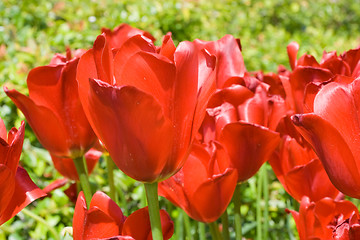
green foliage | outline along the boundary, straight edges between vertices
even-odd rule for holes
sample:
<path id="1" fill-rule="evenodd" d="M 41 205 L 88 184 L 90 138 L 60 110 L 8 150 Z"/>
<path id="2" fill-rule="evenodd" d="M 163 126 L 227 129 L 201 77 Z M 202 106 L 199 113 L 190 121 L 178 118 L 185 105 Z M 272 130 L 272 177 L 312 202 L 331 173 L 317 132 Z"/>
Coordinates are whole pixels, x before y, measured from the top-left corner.
<path id="1" fill-rule="evenodd" d="M 121 1 L 105 0 L 95 1 L 87 0 L 61 1 L 53 0 L 2 0 L 0 6 L 0 87 L 14 88 L 23 93 L 27 93 L 26 76 L 33 67 L 47 65 L 54 53 L 63 52 L 68 45 L 71 49 L 82 48 L 89 49 L 102 27 L 113 28 L 124 22 L 153 34 L 159 43 L 165 33 L 171 32 L 175 42 L 198 39 L 207 40 L 216 40 L 227 34 L 231 34 L 241 39 L 244 60 L 248 70 L 276 71 L 278 64 L 288 66 L 286 47 L 289 42 L 296 41 L 300 44 L 300 54 L 308 52 L 320 59 L 323 50 L 329 51 L 336 50 L 340 53 L 346 49 L 358 47 L 360 36 L 354 35 L 360 28 L 360 6 L 356 0 L 313 1 L 297 0 L 293 1 L 287 0 L 246 0 L 240 1 L 224 0 L 212 1 L 202 0 L 166 1 L 127 0 Z M 21 164 L 26 168 L 35 182 L 42 188 L 61 176 L 54 170 L 49 155 L 40 145 L 27 124 Z M 270 218 L 269 222 L 271 239 L 289 239 L 291 235 L 296 235 L 293 221 L 284 211 L 286 207 L 293 208 L 293 203 L 271 172 L 270 177 Z M 45 219 L 63 236 L 67 235 L 64 228 L 72 225 L 73 203 L 69 202 L 63 192 L 68 185 L 55 192 L 49 197 L 31 204 L 28 208 Z M 53 239 L 49 231 L 42 225 L 28 218 L 21 213 L 0 228 L 0 239 Z M 118 202 L 126 215 L 145 205 L 144 191 L 143 186 L 118 171 L 115 171 L 116 187 L 119 193 Z M 256 176 L 243 185 L 243 204 L 241 210 L 244 217 L 243 228 L 245 237 L 255 237 L 255 216 Z M 24 118 L 1 88 L 0 93 L 0 114 L 9 130 L 13 126 L 18 127 Z M 105 167 L 105 162 L 102 158 L 90 180 L 99 190 L 108 191 Z M 185 236 L 183 230 L 184 213 L 162 199 L 160 204 L 166 207 L 174 220 L 182 225 L 177 227 L 176 236 Z M 193 233 L 197 227 L 196 222 L 190 219 Z M 68 235 L 62 239 L 72 239 Z"/>

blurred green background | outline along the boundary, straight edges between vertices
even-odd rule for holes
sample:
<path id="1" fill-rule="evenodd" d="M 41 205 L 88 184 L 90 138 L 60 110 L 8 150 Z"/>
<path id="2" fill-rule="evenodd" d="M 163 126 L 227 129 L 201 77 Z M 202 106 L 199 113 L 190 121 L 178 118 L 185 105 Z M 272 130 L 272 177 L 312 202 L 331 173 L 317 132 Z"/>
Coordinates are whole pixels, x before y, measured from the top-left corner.
<path id="1" fill-rule="evenodd" d="M 198 39 L 207 40 L 216 40 L 227 34 L 231 34 L 241 39 L 244 60 L 248 71 L 264 70 L 276 72 L 279 63 L 288 67 L 286 45 L 292 41 L 297 41 L 300 45 L 300 55 L 306 52 L 314 55 L 319 61 L 324 50 L 329 51 L 336 50 L 339 54 L 346 50 L 357 47 L 360 42 L 360 3 L 355 0 L 320 0 L 316 1 L 288 0 L 270 0 L 266 1 L 252 0 L 237 1 L 225 0 L 189 0 L 179 1 L 169 0 L 149 1 L 129 0 L 125 1 L 103 0 L 82 0 L 66 1 L 44 0 L 1 0 L 0 5 L 0 113 L 8 129 L 13 126 L 18 127 L 24 118 L 4 93 L 2 87 L 14 88 L 26 94 L 26 76 L 33 67 L 47 64 L 55 52 L 65 52 L 66 45 L 72 49 L 81 48 L 89 49 L 102 27 L 113 28 L 124 22 L 149 32 L 160 42 L 164 34 L 171 31 L 175 42 Z M 265 169 L 270 173 L 270 235 L 271 239 L 290 239 L 297 235 L 292 219 L 283 211 L 287 207 L 292 208 L 294 204 L 271 172 L 271 168 L 266 164 Z M 36 183 L 42 188 L 61 176 L 54 170 L 48 153 L 40 145 L 27 124 L 22 163 Z M 43 217 L 60 232 L 67 226 L 71 226 L 73 209 L 74 205 L 68 201 L 62 190 L 58 190 L 49 198 L 40 200 L 28 207 L 37 214 Z M 52 239 L 51 235 L 43 225 L 39 224 L 21 214 L 0 228 L 0 239 Z M 120 205 L 127 214 L 145 204 L 142 186 L 123 175 L 120 171 L 116 171 L 117 187 L 122 194 L 119 198 Z M 248 183 L 244 184 L 242 213 L 245 217 L 244 229 L 246 238 L 255 236 L 254 209 L 256 192 L 254 186 L 257 177 L 253 177 Z M 102 158 L 90 181 L 99 189 L 107 191 L 105 162 Z M 171 214 L 177 225 L 175 239 L 182 239 L 182 232 L 184 223 L 183 212 L 171 207 Z"/>

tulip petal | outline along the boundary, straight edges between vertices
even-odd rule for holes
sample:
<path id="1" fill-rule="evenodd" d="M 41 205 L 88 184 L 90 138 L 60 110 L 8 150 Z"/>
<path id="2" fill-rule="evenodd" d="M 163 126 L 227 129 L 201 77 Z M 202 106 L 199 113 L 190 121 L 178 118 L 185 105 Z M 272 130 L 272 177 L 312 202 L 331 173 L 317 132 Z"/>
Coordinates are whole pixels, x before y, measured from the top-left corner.
<path id="1" fill-rule="evenodd" d="M 106 214 L 110 216 L 116 222 L 120 225 L 120 224 L 124 222 L 126 218 L 123 214 L 119 206 L 108 196 L 104 193 L 100 191 L 97 191 L 93 196 L 91 201 L 90 208 L 90 209 L 93 207 L 97 207 Z"/>
<path id="2" fill-rule="evenodd" d="M 191 204 L 192 204 L 191 208 L 195 210 L 200 216 L 193 215 L 190 211 L 188 215 L 196 220 L 209 223 L 215 221 L 223 214 L 231 200 L 237 184 L 237 173 L 235 169 L 228 169 L 224 173 L 215 175 L 212 179 L 208 179 L 199 186 L 191 198 L 192 200 Z"/>
<path id="3" fill-rule="evenodd" d="M 357 184 L 360 180 L 357 166 L 353 154 L 349 148 L 348 145 L 340 134 L 329 122 L 314 114 L 304 114 L 302 115 L 296 115 L 292 116 L 292 120 L 299 131 L 309 143 L 310 143 L 322 162 L 325 169 L 335 187 L 345 194 L 354 197 L 360 197 L 360 188 Z"/>
<path id="4" fill-rule="evenodd" d="M 0 140 L 0 164 L 3 164 L 7 166 L 13 174 L 15 174 L 17 170 L 20 157 L 22 150 L 25 128 L 25 124 L 23 121 L 22 123 L 18 130 L 14 128 L 10 130 L 8 135 L 9 139 L 8 140 L 9 142 L 7 143 L 1 139 Z"/>
<path id="5" fill-rule="evenodd" d="M 169 118 L 171 117 L 174 106 L 171 105 L 174 103 L 173 89 L 176 71 L 175 65 L 166 58 L 160 55 L 150 53 L 141 51 L 131 56 L 127 62 L 123 63 L 122 72 L 118 72 L 118 75 L 116 76 L 117 86 L 130 85 L 154 97 L 162 106 L 165 116 Z"/>
<path id="6" fill-rule="evenodd" d="M 31 179 L 26 171 L 22 167 L 18 167 L 15 177 L 15 190 L 11 198 L 11 200 L 2 214 L 0 218 L 0 225 L 6 221 L 13 217 L 25 207 L 35 200 L 46 195 L 43 191 L 36 186 Z"/>
<path id="7" fill-rule="evenodd" d="M 237 122 L 228 124 L 224 127 L 219 140 L 227 151 L 230 157 L 232 163 L 232 167 L 236 168 L 238 172 L 238 182 L 245 181 L 254 175 L 259 169 L 265 161 L 267 161 L 272 153 L 278 145 L 280 141 L 279 134 L 261 126 L 242 122 Z"/>
<path id="8" fill-rule="evenodd" d="M 9 219 L 4 219 L 3 214 L 7 208 L 9 203 L 12 200 L 11 195 L 12 197 L 15 190 L 15 180 L 14 173 L 6 166 L 2 164 L 0 164 L 0 225 Z"/>
<path id="9" fill-rule="evenodd" d="M 285 175 L 284 178 L 287 190 L 291 196 L 295 198 L 298 202 L 301 200 L 302 196 L 307 195 L 311 200 L 315 202 L 325 197 L 329 197 L 334 199 L 340 192 L 333 186 L 328 177 L 319 159 L 314 159 L 305 165 L 296 167 Z"/>
<path id="10" fill-rule="evenodd" d="M 287 47 L 287 51 L 289 59 L 289 61 L 292 71 L 296 67 L 297 59 L 297 55 L 299 48 L 299 44 L 296 42 L 291 42 Z"/>
<path id="11" fill-rule="evenodd" d="M 125 65 L 134 54 L 141 51 L 150 52 L 155 53 L 155 48 L 154 44 L 144 37 L 140 35 L 137 35 L 130 38 L 126 41 L 124 43 L 118 50 L 114 58 L 114 76 L 117 81 L 116 83 L 118 86 L 123 85 L 129 85 L 125 82 L 132 80 L 125 78 L 124 80 L 122 76 L 124 71 L 126 75 L 128 70 Z M 132 69 L 135 68 L 142 67 L 141 63 L 138 65 L 134 62 L 131 63 L 134 65 L 128 64 Z"/>
<path id="12" fill-rule="evenodd" d="M 134 212 L 128 217 L 124 223 L 122 234 L 123 235 L 131 236 L 135 239 L 147 239 L 152 240 L 151 231 L 150 220 L 149 216 L 148 207 L 144 207 Z M 162 231 L 164 240 L 170 239 L 174 232 L 174 225 L 170 218 L 169 214 L 164 210 L 160 210 L 160 215 Z"/>
<path id="13" fill-rule="evenodd" d="M 22 111 L 33 130 L 37 136 L 41 144 L 47 149 L 55 154 L 62 156 L 63 155 L 69 155 L 69 148 L 67 140 L 68 139 L 67 132 L 64 128 L 63 124 L 60 119 L 56 117 L 50 109 L 40 106 L 36 105 L 31 99 L 20 93 L 15 90 L 9 90 L 5 88 L 5 92 L 12 100 L 18 108 Z"/>
<path id="14" fill-rule="evenodd" d="M 86 199 L 85 201 L 84 193 L 81 191 L 78 196 L 75 207 L 75 209 L 73 217 L 73 239 L 76 240 L 82 240 L 84 231 L 86 218 L 87 210 Z"/>
<path id="15" fill-rule="evenodd" d="M 162 172 L 165 164 L 170 158 L 173 166 L 177 156 L 172 154 L 172 150 L 174 135 L 174 130 L 172 125 L 169 120 L 164 117 L 161 107 L 153 97 L 131 86 L 117 87 L 113 87 L 103 82 L 90 79 L 91 91 L 88 98 L 89 104 L 92 110 L 89 116 L 93 121 L 97 135 L 104 144 L 118 167 L 128 175 L 136 180 L 150 182 L 167 177 L 174 172 Z"/>
<path id="16" fill-rule="evenodd" d="M 322 88 L 316 96 L 314 103 L 314 113 L 331 123 L 332 126 L 340 133 L 352 152 L 356 162 L 356 163 L 360 169 L 360 159 L 356 159 L 360 154 L 360 150 L 359 146 L 360 142 L 359 136 L 360 130 L 360 121 L 359 123 L 360 115 L 360 80 L 355 80 L 352 84 L 346 85 L 333 82 L 328 84 Z"/>
<path id="17" fill-rule="evenodd" d="M 3 120 L 0 118 L 0 138 L 4 140 L 6 143 L 7 141 L 7 131 Z"/>

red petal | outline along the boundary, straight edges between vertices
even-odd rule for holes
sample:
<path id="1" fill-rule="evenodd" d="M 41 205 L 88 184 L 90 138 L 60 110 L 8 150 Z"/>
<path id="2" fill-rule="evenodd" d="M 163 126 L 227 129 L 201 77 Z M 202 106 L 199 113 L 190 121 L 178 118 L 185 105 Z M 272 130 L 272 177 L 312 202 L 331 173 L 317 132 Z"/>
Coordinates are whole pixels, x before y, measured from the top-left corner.
<path id="1" fill-rule="evenodd" d="M 126 218 L 123 214 L 119 206 L 109 197 L 104 193 L 100 191 L 97 191 L 93 196 L 91 201 L 90 208 L 91 210 L 94 206 L 98 208 L 106 214 L 108 215 L 116 222 L 117 222 L 121 227 L 123 222 L 124 222 Z"/>
<path id="2" fill-rule="evenodd" d="M 87 219 L 87 207 L 85 199 L 83 192 L 80 192 L 77 199 L 74 213 L 73 218 L 73 239 L 76 240 L 83 240 L 85 226 Z"/>
<path id="3" fill-rule="evenodd" d="M 134 28 L 129 25 L 125 23 L 122 23 L 112 31 L 111 30 L 107 28 L 103 28 L 101 29 L 102 33 L 106 33 L 105 34 L 107 41 L 109 41 L 111 48 L 118 48 L 122 46 L 125 41 L 132 37 L 136 35 L 141 35 L 145 36 L 151 40 L 155 42 L 155 38 L 149 33 L 145 31 L 135 28 Z"/>
<path id="4" fill-rule="evenodd" d="M 303 66 L 299 66 L 291 73 L 290 78 L 290 84 L 291 84 L 293 100 L 295 104 L 295 109 L 297 113 L 303 113 L 303 109 L 304 95 L 306 85 L 311 82 L 320 83 L 329 80 L 333 75 L 330 71 L 326 69 Z"/>
<path id="5" fill-rule="evenodd" d="M 9 90 L 5 88 L 5 92 L 12 100 L 18 108 L 22 111 L 26 118 L 39 140 L 42 145 L 49 151 L 55 154 L 62 156 L 69 156 L 69 142 L 71 142 L 68 138 L 67 132 L 63 124 L 59 118 L 49 109 L 41 106 L 36 105 L 31 99 L 20 93 L 15 90 Z"/>
<path id="6" fill-rule="evenodd" d="M 9 168 L 12 173 L 15 174 L 17 170 L 20 157 L 22 150 L 25 128 L 25 124 L 23 121 L 21 125 L 18 131 L 14 128 L 12 128 L 9 132 L 8 138 L 8 143 L 7 143 L 1 139 L 0 140 L 0 164 L 4 164 L 8 168 Z"/>
<path id="7" fill-rule="evenodd" d="M 3 120 L 0 118 L 0 138 L 2 138 L 6 143 L 7 141 L 7 131 Z"/>
<path id="8" fill-rule="evenodd" d="M 168 119 L 164 118 L 161 107 L 153 97 L 142 92 L 133 87 L 127 86 L 120 88 L 110 86 L 102 82 L 91 80 L 91 91 L 88 100 L 92 110 L 89 116 L 92 120 L 97 134 L 106 147 L 118 167 L 131 177 L 140 181 L 152 182 L 172 175 L 178 166 L 177 155 L 173 155 L 172 149 L 174 138 L 174 131 L 173 126 Z M 168 162 L 173 167 L 169 171 L 163 172 L 164 165 Z"/>
<path id="9" fill-rule="evenodd" d="M 289 62 L 292 70 L 294 70 L 297 64 L 297 55 L 299 48 L 299 44 L 296 42 L 291 42 L 287 47 L 287 51 L 289 59 Z"/>
<path id="10" fill-rule="evenodd" d="M 257 125 L 240 122 L 227 124 L 224 128 L 220 137 L 220 141 L 229 154 L 233 167 L 237 169 L 238 173 L 238 183 L 246 180 L 253 176 L 259 169 L 264 162 L 267 161 L 272 153 L 278 145 L 280 140 L 279 134 Z"/>
<path id="11" fill-rule="evenodd" d="M 195 209 L 199 216 L 193 215 L 189 211 L 189 215 L 196 220 L 209 223 L 217 220 L 223 213 L 226 209 L 231 200 L 237 184 L 237 173 L 235 169 L 227 169 L 224 173 L 220 174 L 214 175 L 212 179 L 203 179 L 203 182 L 197 189 L 191 197 L 191 208 Z"/>
<path id="12" fill-rule="evenodd" d="M 360 187 L 356 184 L 359 182 L 360 178 L 357 166 L 353 154 L 345 141 L 337 130 L 329 122 L 314 114 L 306 114 L 302 115 L 295 115 L 291 118 L 299 131 L 312 146 L 322 162 L 326 171 L 335 187 L 345 194 L 354 197 L 360 197 Z"/>
<path id="13" fill-rule="evenodd" d="M 171 37 L 172 34 L 170 32 L 166 34 L 163 39 L 161 48 L 159 53 L 164 56 L 166 56 L 169 60 L 174 61 L 174 54 L 176 50 L 176 48 L 173 41 Z"/>
<path id="14" fill-rule="evenodd" d="M 129 216 L 126 220 L 123 227 L 122 235 L 132 236 L 135 239 L 147 239 L 152 240 L 151 231 L 150 220 L 149 218 L 148 207 L 145 207 L 136 211 Z M 168 214 L 165 210 L 160 210 L 160 214 L 162 229 L 164 240 L 170 239 L 172 237 L 174 230 L 174 226 Z"/>
<path id="15" fill-rule="evenodd" d="M 10 202 L 7 206 L 5 210 L 2 214 L 0 218 L 0 225 L 17 214 L 19 212 L 28 205 L 35 200 L 46 195 L 45 193 L 34 184 L 27 173 L 22 167 L 18 167 L 15 177 L 15 190 Z"/>
<path id="16" fill-rule="evenodd" d="M 319 159 L 314 159 L 307 164 L 302 166 L 297 167 L 292 170 L 285 175 L 285 181 L 287 190 L 296 200 L 300 201 L 303 195 L 309 196 L 310 200 L 315 202 L 325 197 L 329 197 L 334 199 L 340 192 L 333 186 L 328 177 Z"/>
<path id="17" fill-rule="evenodd" d="M 128 78 L 123 79 L 123 74 L 127 74 L 128 69 L 124 66 L 135 53 L 142 51 L 155 53 L 155 48 L 154 44 L 144 37 L 140 35 L 137 35 L 128 39 L 121 47 L 117 52 L 114 58 L 114 74 L 117 86 L 124 85 L 128 85 L 129 80 L 131 84 L 131 79 L 126 79 Z M 132 60 L 133 66 L 131 63 L 127 65 L 132 69 L 136 69 L 144 65 L 137 65 Z M 145 79 L 141 79 L 142 81 Z"/>
<path id="18" fill-rule="evenodd" d="M 8 219 L 4 219 L 3 214 L 6 210 L 10 201 L 12 200 L 11 195 L 12 197 L 15 190 L 15 177 L 13 172 L 6 166 L 2 164 L 0 164 L 0 225 L 6 221 L 12 217 L 9 217 Z"/>

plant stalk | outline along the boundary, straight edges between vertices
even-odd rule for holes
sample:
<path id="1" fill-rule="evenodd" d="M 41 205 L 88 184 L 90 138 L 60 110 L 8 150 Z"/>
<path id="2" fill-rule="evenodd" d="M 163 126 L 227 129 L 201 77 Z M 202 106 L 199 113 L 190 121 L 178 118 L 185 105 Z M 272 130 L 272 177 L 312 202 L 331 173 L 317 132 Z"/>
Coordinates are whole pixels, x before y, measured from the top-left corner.
<path id="1" fill-rule="evenodd" d="M 159 206 L 158 195 L 158 184 L 159 183 L 156 182 L 152 183 L 144 183 L 146 192 L 146 194 L 148 205 L 150 219 L 152 234 L 152 238 L 158 240 L 163 240 L 163 236 L 162 232 Z"/>

